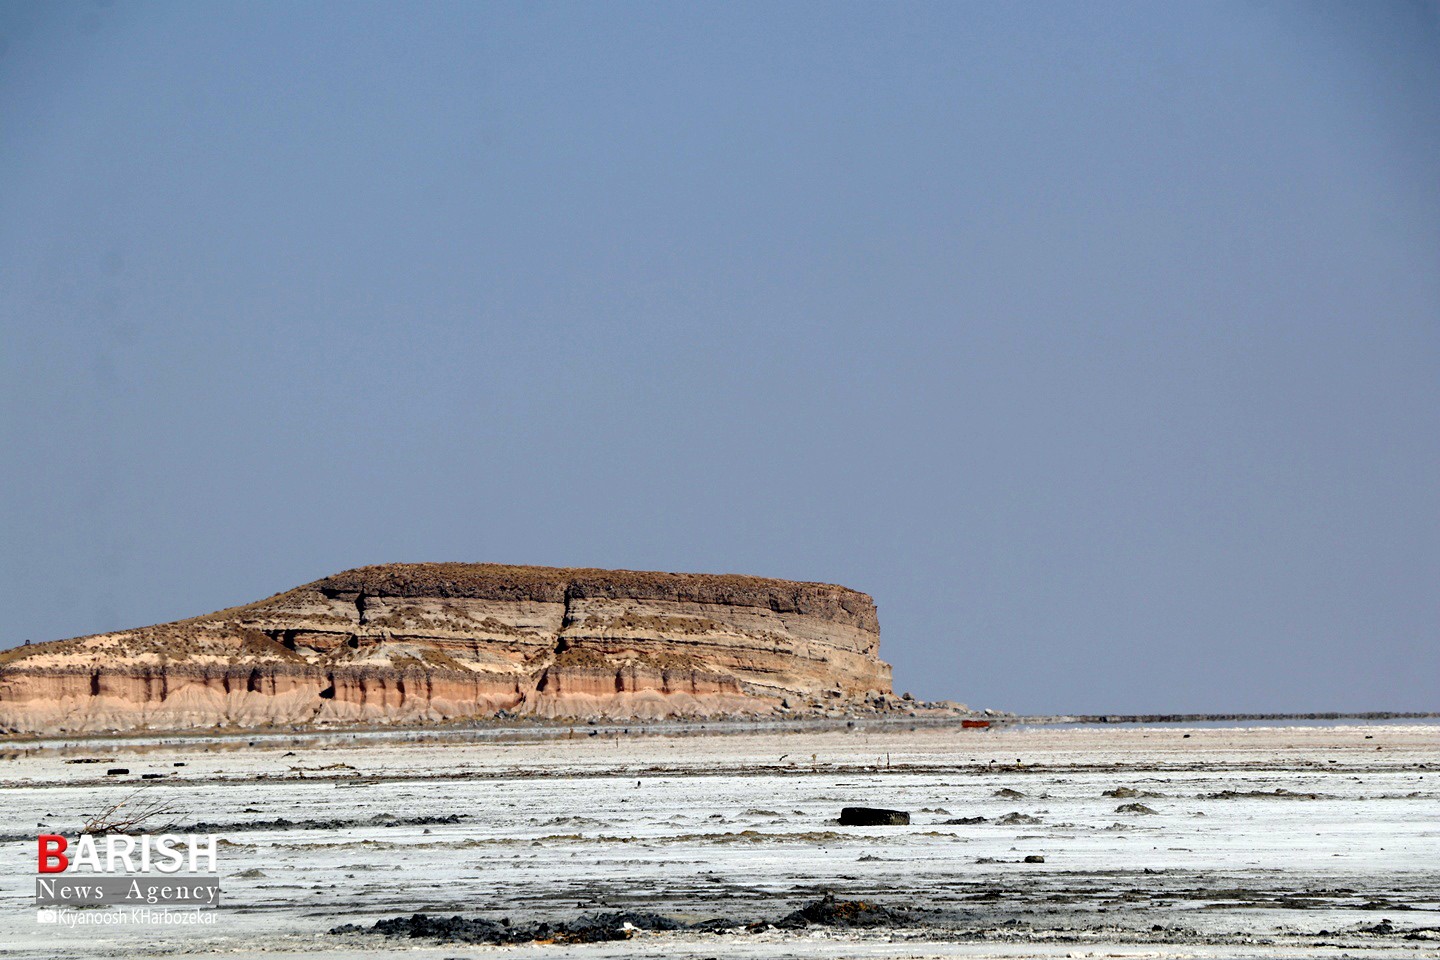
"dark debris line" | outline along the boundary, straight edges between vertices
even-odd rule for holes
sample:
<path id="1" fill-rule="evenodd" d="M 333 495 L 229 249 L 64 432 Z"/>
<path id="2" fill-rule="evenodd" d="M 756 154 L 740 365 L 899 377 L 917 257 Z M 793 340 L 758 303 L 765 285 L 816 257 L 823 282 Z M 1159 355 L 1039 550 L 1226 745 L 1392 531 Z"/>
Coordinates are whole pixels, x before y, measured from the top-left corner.
<path id="1" fill-rule="evenodd" d="M 663 915 L 641 912 L 610 912 L 586 915 L 572 921 L 544 922 L 515 925 L 506 918 L 496 921 L 481 918 L 435 917 L 424 914 L 381 920 L 369 927 L 349 923 L 329 930 L 331 934 L 372 933 L 393 937 L 426 938 L 449 942 L 503 945 L 526 943 L 586 943 L 629 939 L 636 930 L 655 931 L 691 930 L 721 933 L 741 927 L 754 932 L 772 926 L 782 929 L 801 929 L 812 925 L 842 928 L 899 926 L 914 922 L 911 913 L 857 900 L 837 900 L 830 894 L 776 920 L 748 924 L 727 918 L 715 918 L 690 925 Z"/>
<path id="2" fill-rule="evenodd" d="M 385 814 L 379 814 L 368 818 L 359 819 L 353 818 L 292 821 L 285 818 L 224 823 L 199 822 L 186 828 L 189 833 L 223 833 L 245 831 L 301 829 L 331 831 L 345 829 L 372 827 L 390 827 L 457 824 L 465 817 L 459 814 L 401 817 Z"/>

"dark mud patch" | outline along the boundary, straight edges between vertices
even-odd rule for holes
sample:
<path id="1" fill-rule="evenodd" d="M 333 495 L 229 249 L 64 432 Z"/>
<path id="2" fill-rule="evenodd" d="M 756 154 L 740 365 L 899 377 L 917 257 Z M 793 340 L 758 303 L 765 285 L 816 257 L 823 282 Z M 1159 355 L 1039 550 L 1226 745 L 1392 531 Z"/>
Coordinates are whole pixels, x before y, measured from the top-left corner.
<path id="1" fill-rule="evenodd" d="M 435 917 L 423 914 L 381 920 L 369 927 L 347 924 L 330 929 L 331 934 L 365 933 L 382 935 L 393 938 L 430 939 L 453 943 L 504 945 L 536 942 L 570 944 L 599 942 L 629 939 L 636 930 L 686 930 L 686 925 L 671 918 L 649 913 L 629 912 L 611 912 L 583 916 L 575 920 L 555 923 L 543 922 L 515 925 L 507 918 L 496 921 L 483 918 Z"/>
<path id="2" fill-rule="evenodd" d="M 515 924 L 505 917 L 497 921 L 478 917 L 438 917 L 422 914 L 380 920 L 368 927 L 348 923 L 330 929 L 329 934 L 375 934 L 393 938 L 438 940 L 442 942 L 505 945 L 528 943 L 576 944 L 630 939 L 638 931 L 672 931 L 689 930 L 717 933 L 740 931 L 756 932 L 772 928 L 803 929 L 813 926 L 846 929 L 912 925 L 914 918 L 910 912 L 863 900 L 840 900 L 829 894 L 779 918 L 752 922 L 730 917 L 718 917 L 691 924 L 666 916 L 652 913 L 623 911 L 584 915 L 574 920 Z"/>

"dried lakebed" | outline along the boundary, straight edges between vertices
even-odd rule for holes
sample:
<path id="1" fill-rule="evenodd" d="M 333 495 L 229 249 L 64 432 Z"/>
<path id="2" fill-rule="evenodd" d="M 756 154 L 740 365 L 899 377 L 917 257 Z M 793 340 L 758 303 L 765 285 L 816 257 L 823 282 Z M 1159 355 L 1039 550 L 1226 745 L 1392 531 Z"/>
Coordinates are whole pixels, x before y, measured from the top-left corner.
<path id="1" fill-rule="evenodd" d="M 724 736 L 604 735 L 521 742 L 353 743 L 300 739 L 173 741 L 16 745 L 0 763 L 0 831 L 6 882 L 0 888 L 0 957 L 179 955 L 372 957 L 399 949 L 418 956 L 894 957 L 1123 955 L 1229 957 L 1233 956 L 1440 956 L 1440 727 L 1421 725 L 1216 729 L 1135 728 L 991 730 L 866 728 L 847 731 L 762 732 Z M 37 925 L 32 904 L 35 832 L 72 833 L 94 812 L 134 792 L 171 801 L 182 822 L 219 834 L 223 896 L 215 924 L 203 927 L 67 929 Z M 791 920 L 827 895 L 889 911 L 875 927 Z M 836 818 L 846 805 L 908 810 L 909 826 L 841 827 Z M 595 943 L 494 945 L 485 930 L 507 928 L 553 940 L 598 939 Z M 609 923 L 623 939 L 565 934 Z"/>

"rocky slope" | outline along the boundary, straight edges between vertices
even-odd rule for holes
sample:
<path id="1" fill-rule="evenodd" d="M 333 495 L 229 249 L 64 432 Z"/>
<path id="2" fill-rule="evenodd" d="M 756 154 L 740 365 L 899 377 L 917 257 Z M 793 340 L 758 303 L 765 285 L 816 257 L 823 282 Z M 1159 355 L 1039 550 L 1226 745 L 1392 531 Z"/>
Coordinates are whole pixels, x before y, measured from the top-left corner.
<path id="1" fill-rule="evenodd" d="M 0 653 L 0 729 L 18 732 L 273 725 L 374 721 L 418 722 L 491 715 L 640 718 L 803 712 L 891 703 L 890 667 L 878 658 L 879 628 L 872 598 L 839 586 L 732 576 L 468 564 L 398 564 L 352 569 L 261 601 L 176 623 L 27 646 Z"/>

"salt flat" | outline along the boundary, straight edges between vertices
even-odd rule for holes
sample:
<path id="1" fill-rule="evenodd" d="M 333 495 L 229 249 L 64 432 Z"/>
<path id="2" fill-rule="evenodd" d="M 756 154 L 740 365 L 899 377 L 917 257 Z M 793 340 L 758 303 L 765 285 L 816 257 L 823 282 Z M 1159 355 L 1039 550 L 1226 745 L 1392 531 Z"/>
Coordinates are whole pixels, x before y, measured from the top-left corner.
<path id="1" fill-rule="evenodd" d="M 913 957 L 1104 956 L 1437 956 L 1440 945 L 1440 727 L 1417 724 L 1247 728 L 1019 728 L 983 731 L 859 723 L 852 729 L 703 734 L 578 727 L 545 738 L 400 735 L 13 743 L 0 771 L 0 834 L 5 834 L 0 955 L 13 957 L 223 954 L 236 957 L 367 956 L 401 947 L 422 956 Z M 137 790 L 172 799 L 184 822 L 209 824 L 220 837 L 224 897 L 215 924 L 203 927 L 67 929 L 37 925 L 32 902 L 36 832 L 74 833 L 89 814 Z M 576 946 L 479 947 L 326 932 L 333 926 L 419 912 L 553 920 L 608 909 L 647 910 L 693 921 L 723 916 L 737 924 L 779 917 L 825 891 L 918 911 L 916 925 L 902 929 L 644 933 L 627 942 Z M 857 803 L 910 810 L 909 827 L 841 828 L 834 821 L 840 807 Z M 122 779 L 103 775 L 110 765 L 130 770 Z"/>

